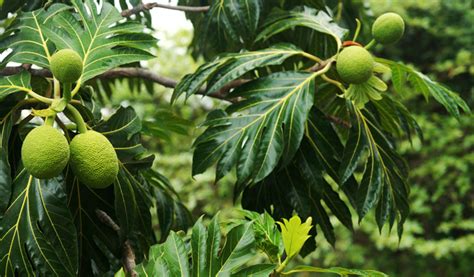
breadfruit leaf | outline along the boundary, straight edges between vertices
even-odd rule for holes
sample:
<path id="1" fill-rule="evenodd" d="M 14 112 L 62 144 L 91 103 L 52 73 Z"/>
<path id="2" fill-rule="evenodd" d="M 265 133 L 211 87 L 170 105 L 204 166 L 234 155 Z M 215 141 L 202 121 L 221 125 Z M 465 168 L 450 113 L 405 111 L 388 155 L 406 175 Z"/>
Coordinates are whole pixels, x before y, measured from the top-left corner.
<path id="1" fill-rule="evenodd" d="M 101 3 L 100 7 L 92 0 L 82 1 L 74 0 L 71 6 L 60 4 L 55 4 L 48 8 L 44 8 L 20 15 L 17 22 L 0 44 L 0 52 L 10 48 L 12 51 L 3 62 L 14 62 L 32 64 L 49 69 L 51 56 L 56 50 L 65 49 L 72 49 L 80 55 L 83 61 L 83 73 L 78 82 L 84 82 L 108 70 L 121 65 L 149 59 L 153 57 L 148 51 L 157 42 L 152 36 L 144 32 L 145 27 L 138 23 L 130 21 L 120 22 L 123 18 L 114 6 L 106 2 Z"/>
<path id="2" fill-rule="evenodd" d="M 282 64 L 284 61 L 292 56 L 305 54 L 303 51 L 290 44 L 278 44 L 269 48 L 261 50 L 226 55 L 211 62 L 205 64 L 198 68 L 196 72 L 185 76 L 177 86 L 174 91 L 172 99 L 176 99 L 185 93 L 187 97 L 194 94 L 198 93 L 207 82 L 207 86 L 204 90 L 204 94 L 215 92 L 231 81 L 236 79 L 253 70 L 262 67 Z"/>
<path id="3" fill-rule="evenodd" d="M 2 121 L 0 125 L 0 215 L 2 215 L 7 208 L 9 203 L 12 191 L 12 185 L 11 166 L 9 158 L 9 142 L 14 122 L 12 115 L 7 115 Z"/>
<path id="4" fill-rule="evenodd" d="M 301 273 L 306 274 L 310 272 L 319 273 L 329 273 L 336 274 L 340 276 L 360 276 L 381 277 L 388 277 L 388 275 L 378 271 L 373 270 L 369 270 L 351 269 L 338 267 L 324 268 L 317 267 L 311 266 L 298 266 L 283 273 L 286 275 Z"/>
<path id="5" fill-rule="evenodd" d="M 335 236 L 332 224 L 329 219 L 329 212 L 332 212 L 347 228 L 352 229 L 351 213 L 347 205 L 340 197 L 339 193 L 333 189 L 329 183 L 324 179 L 325 170 L 320 160 L 322 157 L 317 151 L 311 139 L 305 137 L 299 148 L 297 153 L 292 162 L 282 170 L 274 172 L 259 183 L 245 188 L 242 197 L 242 205 L 245 209 L 249 209 L 258 211 L 271 210 L 273 218 L 286 218 L 291 217 L 294 211 L 303 218 L 312 217 L 316 219 L 314 224 L 319 226 L 328 242 L 334 245 L 335 241 Z M 315 248 L 315 240 L 308 240 L 303 250 L 303 254 Z M 310 234 L 316 237 L 316 229 L 312 229 Z M 349 187 L 349 182 L 344 185 Z"/>
<path id="6" fill-rule="evenodd" d="M 409 186 L 407 182 L 408 174 L 408 168 L 405 162 L 395 150 L 395 147 L 392 142 L 382 130 L 380 124 L 370 112 L 366 111 L 363 112 L 352 104 L 348 102 L 349 109 L 352 115 L 351 128 L 342 159 L 342 163 L 339 171 L 342 176 L 354 172 L 361 163 L 365 165 L 363 176 L 356 193 L 356 206 L 360 221 L 373 207 L 376 207 L 377 222 L 380 229 L 388 219 L 391 227 L 394 220 L 398 218 L 399 235 L 401 235 L 403 224 L 409 213 L 408 198 L 409 190 Z M 363 139 L 357 140 L 358 136 Z M 356 159 L 350 158 L 360 156 Z"/>
<path id="7" fill-rule="evenodd" d="M 22 170 L 15 179 L 13 183 L 13 195 L 11 203 L 2 218 L 0 228 L 0 251 L 1 255 L 0 262 L 0 271 L 2 276 L 29 275 L 43 275 L 76 276 L 78 271 L 78 240 L 73 222 L 73 214 L 66 208 L 68 199 L 60 178 L 48 180 L 39 180 L 27 174 L 26 170 Z"/>
<path id="8" fill-rule="evenodd" d="M 216 180 L 221 178 L 236 165 L 238 183 L 258 182 L 271 173 L 276 168 L 281 158 L 284 163 L 292 158 L 298 148 L 304 133 L 304 126 L 310 109 L 313 104 L 314 90 L 314 80 L 318 73 L 294 72 L 279 72 L 253 81 L 243 85 L 233 91 L 230 97 L 240 97 L 244 100 L 230 106 L 226 111 L 218 110 L 211 113 L 203 124 L 208 129 L 194 142 L 193 175 L 201 173 L 217 162 Z"/>
<path id="9" fill-rule="evenodd" d="M 204 17 L 203 32 L 201 39 L 213 41 L 218 44 L 220 43 L 224 43 L 228 40 L 238 43 L 242 41 L 246 45 L 250 45 L 255 37 L 260 18 L 260 14 L 262 7 L 262 0 L 237 0 L 231 1 L 220 0 L 216 1 L 212 1 L 209 10 Z"/>
<path id="10" fill-rule="evenodd" d="M 255 258 L 255 240 L 252 222 L 245 222 L 234 227 L 227 233 L 225 241 L 221 247 L 222 236 L 217 215 L 211 221 L 209 226 L 206 228 L 201 219 L 196 222 L 193 228 L 189 241 L 180 236 L 173 231 L 164 243 L 151 247 L 147 260 L 137 266 L 135 269 L 139 275 L 160 276 L 233 276 L 239 271 L 242 277 L 245 272 L 251 272 L 255 274 L 254 276 L 267 276 L 275 267 L 275 265 L 267 265 L 263 268 L 246 267 L 245 264 Z"/>
<path id="11" fill-rule="evenodd" d="M 20 73 L 15 75 L 10 76 L 0 77 L 0 101 L 1 101 L 6 97 L 11 94 L 20 91 L 26 91 L 31 90 L 30 81 L 31 75 L 26 71 L 24 71 Z"/>
<path id="12" fill-rule="evenodd" d="M 406 81 L 408 81 L 414 89 L 423 94 L 425 97 L 432 96 L 435 100 L 443 105 L 449 113 L 459 119 L 460 113 L 460 109 L 464 110 L 464 112 L 470 112 L 470 109 L 466 102 L 457 94 L 446 87 L 432 80 L 427 76 L 404 64 L 380 58 L 375 60 L 390 67 L 395 74 L 392 73 L 392 80 L 397 91 L 406 86 Z"/>
<path id="13" fill-rule="evenodd" d="M 334 49 L 340 49 L 341 44 L 341 40 L 347 31 L 339 26 L 333 21 L 332 17 L 325 13 L 324 11 L 311 8 L 304 6 L 306 7 L 298 7 L 290 11 L 275 9 L 267 18 L 264 24 L 263 29 L 257 37 L 256 40 L 265 40 L 277 34 L 295 27 L 304 27 L 309 28 L 323 34 L 329 35 L 336 43 L 338 47 Z"/>
<path id="14" fill-rule="evenodd" d="M 150 184 L 143 177 L 139 170 L 149 169 L 154 157 L 144 157 L 145 151 L 140 141 L 141 122 L 133 109 L 129 108 L 120 108 L 106 121 L 99 122 L 93 129 L 105 135 L 113 145 L 120 160 L 120 167 L 118 176 L 113 186 L 99 190 L 94 190 L 82 184 L 69 172 L 67 181 L 69 198 L 69 207 L 75 216 L 75 222 L 79 237 L 81 264 L 81 274 L 89 276 L 95 269 L 102 274 L 116 272 L 122 252 L 121 238 L 127 238 L 133 243 L 137 253 L 147 252 L 149 248 L 155 241 L 151 225 L 151 218 L 150 209 L 152 205 Z M 97 210 L 102 210 L 112 217 L 120 227 L 119 234 L 100 221 L 97 216 Z"/>

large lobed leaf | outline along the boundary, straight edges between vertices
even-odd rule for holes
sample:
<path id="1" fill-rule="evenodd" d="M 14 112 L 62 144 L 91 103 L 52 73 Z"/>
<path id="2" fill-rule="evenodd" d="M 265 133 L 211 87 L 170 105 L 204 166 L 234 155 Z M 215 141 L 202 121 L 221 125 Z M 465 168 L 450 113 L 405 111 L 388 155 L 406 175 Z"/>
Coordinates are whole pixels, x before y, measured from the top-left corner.
<path id="1" fill-rule="evenodd" d="M 356 193 L 356 206 L 360 220 L 374 207 L 376 207 L 376 219 L 380 230 L 387 220 L 391 229 L 395 220 L 398 219 L 399 236 L 401 235 L 403 224 L 409 213 L 408 198 L 409 190 L 409 186 L 407 182 L 408 174 L 408 169 L 406 163 L 395 150 L 395 146 L 387 135 L 382 130 L 379 124 L 370 112 L 360 110 L 348 102 L 349 109 L 352 115 L 352 124 L 344 151 L 339 172 L 340 176 L 344 179 L 351 175 L 356 169 L 360 162 L 365 163 L 365 167 L 362 179 Z"/>
<path id="2" fill-rule="evenodd" d="M 250 45 L 255 37 L 259 22 L 262 5 L 263 0 L 236 0 L 232 1 L 218 0 L 216 1 L 212 1 L 209 9 L 204 18 L 203 33 L 202 40 L 207 41 L 211 41 L 217 44 L 222 44 L 229 40 L 237 44 L 242 42 L 246 45 Z"/>
<path id="3" fill-rule="evenodd" d="M 0 232 L 0 253 L 2 253 L 0 261 L 0 271 L 2 276 L 29 275 L 39 274 L 43 275 L 76 276 L 78 271 L 78 252 L 77 237 L 74 226 L 71 212 L 66 208 L 67 198 L 61 179 L 42 180 L 36 179 L 23 169 L 13 181 L 13 198 L 9 207 L 1 219 Z"/>
<path id="4" fill-rule="evenodd" d="M 173 95 L 173 100 L 184 94 L 188 97 L 199 92 L 202 87 L 207 83 L 204 93 L 207 94 L 217 91 L 229 82 L 234 80 L 255 69 L 266 66 L 282 64 L 286 59 L 296 55 L 306 55 L 303 51 L 290 44 L 278 44 L 269 48 L 257 51 L 252 51 L 226 55 L 213 61 L 200 66 L 195 73 L 187 75 L 182 79 L 175 89 Z"/>
<path id="5" fill-rule="evenodd" d="M 7 96 L 19 91 L 31 90 L 30 81 L 31 75 L 26 71 L 24 71 L 20 73 L 15 75 L 3 77 L 0 77 L 0 101 L 4 100 Z"/>
<path id="6" fill-rule="evenodd" d="M 229 107 L 226 111 L 218 110 L 211 113 L 204 125 L 209 127 L 194 143 L 195 150 L 193 160 L 193 175 L 201 173 L 217 161 L 217 170 L 216 179 L 219 179 L 229 172 L 235 164 L 237 168 L 237 177 L 239 183 L 260 181 L 274 171 L 281 157 L 285 163 L 289 161 L 295 153 L 300 143 L 304 133 L 304 125 L 313 102 L 314 90 L 314 79 L 318 73 L 292 72 L 280 72 L 258 79 L 241 86 L 232 92 L 231 96 L 245 99 Z"/>
<path id="7" fill-rule="evenodd" d="M 410 67 L 399 62 L 378 58 L 377 61 L 390 67 L 392 72 L 392 81 L 396 89 L 401 92 L 403 87 L 406 87 L 407 82 L 409 82 L 413 88 L 426 97 L 432 96 L 437 101 L 443 105 L 449 113 L 459 119 L 460 113 L 460 108 L 466 112 L 470 112 L 470 109 L 466 102 L 457 94 L 446 87 L 432 80 L 424 74 Z"/>
<path id="8" fill-rule="evenodd" d="M 332 224 L 329 219 L 329 212 L 335 215 L 338 220 L 351 231 L 352 223 L 351 214 L 347 204 L 341 198 L 340 193 L 333 189 L 329 182 L 324 178 L 327 173 L 335 182 L 339 183 L 342 190 L 352 202 L 358 185 L 352 175 L 345 183 L 341 183 L 337 171 L 341 162 L 336 158 L 342 155 L 343 147 L 335 131 L 322 112 L 313 107 L 309 117 L 304 138 L 292 162 L 284 168 L 276 171 L 258 183 L 244 188 L 242 198 L 242 206 L 247 209 L 259 211 L 271 211 L 273 218 L 290 218 L 294 211 L 302 218 L 311 217 L 315 219 L 314 224 L 320 227 L 325 237 L 331 244 L 335 244 L 335 236 Z M 308 240 L 302 253 L 307 254 L 310 250 L 315 248 L 314 240 Z M 312 228 L 310 235 L 316 236 L 316 229 Z"/>
<path id="9" fill-rule="evenodd" d="M 217 215 L 210 222 L 209 227 L 205 227 L 201 219 L 197 221 L 192 230 L 191 236 L 189 241 L 173 232 L 163 244 L 156 245 L 151 248 L 147 261 L 137 265 L 136 270 L 139 275 L 158 276 L 268 276 L 276 266 L 272 264 L 264 264 L 246 267 L 245 264 L 255 257 L 255 240 L 254 233 L 251 222 L 245 222 L 234 227 L 229 231 L 222 247 L 221 244 L 222 237 Z"/>
<path id="10" fill-rule="evenodd" d="M 119 263 L 122 254 L 121 245 L 126 238 L 133 243 L 137 253 L 146 253 L 148 249 L 155 241 L 151 226 L 151 219 L 150 208 L 152 204 L 150 186 L 141 176 L 140 169 L 149 169 L 154 157 L 144 157 L 145 150 L 141 144 L 139 134 L 141 130 L 141 123 L 133 108 L 120 108 L 106 121 L 102 121 L 93 128 L 105 135 L 112 143 L 120 160 L 120 167 L 119 174 L 113 186 L 103 190 L 93 190 L 79 182 L 72 174 L 68 175 L 67 185 L 70 198 L 68 204 L 73 213 L 79 238 L 79 247 L 81 263 L 81 274 L 90 274 L 95 270 L 103 273 L 114 272 Z M 97 218 L 97 210 L 102 210 L 114 218 L 120 227 L 120 234 L 115 233 L 111 228 L 100 222 Z M 142 256 L 136 257 L 141 260 Z"/>
<path id="11" fill-rule="evenodd" d="M 121 65 L 149 59 L 153 57 L 148 51 L 157 41 L 150 35 L 144 33 L 144 25 L 130 21 L 120 22 L 123 18 L 118 10 L 112 5 L 106 2 L 102 3 L 100 7 L 92 0 L 83 1 L 73 0 L 72 7 L 62 4 L 55 4 L 50 7 L 24 13 L 20 15 L 17 22 L 5 36 L 0 44 L 0 52 L 9 49 L 13 50 L 2 63 L 13 62 L 32 64 L 45 68 L 49 68 L 50 59 L 55 50 L 67 48 L 75 50 L 83 58 L 83 74 L 78 82 L 84 82 L 108 70 Z"/>
<path id="12" fill-rule="evenodd" d="M 340 27 L 333 21 L 332 17 L 323 11 L 304 6 L 302 7 L 298 7 L 290 11 L 285 10 L 275 9 L 266 19 L 262 30 L 259 34 L 256 40 L 264 40 L 284 31 L 292 29 L 298 26 L 301 27 L 305 27 L 329 36 L 336 42 L 336 49 L 341 48 L 341 41 L 347 30 Z"/>

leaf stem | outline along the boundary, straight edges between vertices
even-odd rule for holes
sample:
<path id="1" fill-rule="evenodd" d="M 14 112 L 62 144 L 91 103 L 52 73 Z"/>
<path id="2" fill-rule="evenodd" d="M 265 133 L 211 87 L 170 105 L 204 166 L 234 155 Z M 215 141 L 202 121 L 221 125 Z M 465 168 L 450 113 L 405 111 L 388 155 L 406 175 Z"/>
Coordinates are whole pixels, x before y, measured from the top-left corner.
<path id="1" fill-rule="evenodd" d="M 301 55 L 314 61 L 318 63 L 322 63 L 323 61 L 322 59 L 318 57 L 313 55 L 306 52 L 302 52 Z"/>
<path id="2" fill-rule="evenodd" d="M 357 24 L 356 28 L 352 41 L 354 41 L 354 43 L 357 39 L 359 35 L 361 28 L 361 22 L 360 20 L 356 18 L 355 21 L 356 19 L 356 24 Z"/>
<path id="3" fill-rule="evenodd" d="M 279 266 L 275 271 L 277 273 L 281 273 L 286 267 L 291 259 L 290 257 L 286 257 L 286 258 Z"/>
<path id="4" fill-rule="evenodd" d="M 53 101 L 53 99 L 42 96 L 34 92 L 33 90 L 25 88 L 26 87 L 16 86 L 8 86 L 15 89 L 16 89 L 20 91 L 24 91 L 25 92 L 30 96 L 44 103 L 51 104 Z"/>
<path id="5" fill-rule="evenodd" d="M 71 94 L 71 100 L 79 90 L 81 86 L 81 81 L 82 77 L 77 81 L 76 85 L 70 94 Z"/>
<path id="6" fill-rule="evenodd" d="M 79 133 L 83 133 L 87 132 L 87 127 L 80 113 L 72 104 L 68 104 L 67 107 L 68 111 L 70 112 L 73 117 L 78 129 Z"/>
<path id="7" fill-rule="evenodd" d="M 344 1 L 340 0 L 338 2 L 337 10 L 337 14 L 335 18 L 335 22 L 336 20 L 337 22 L 341 20 L 343 7 L 343 2 Z"/>
<path id="8" fill-rule="evenodd" d="M 369 49 L 376 44 L 376 41 L 373 39 L 363 48 L 368 49 Z"/>
<path id="9" fill-rule="evenodd" d="M 332 79 L 325 74 L 322 74 L 321 78 L 327 82 L 332 84 L 338 87 L 343 93 L 345 92 L 345 88 L 342 83 L 339 82 L 333 79 Z"/>

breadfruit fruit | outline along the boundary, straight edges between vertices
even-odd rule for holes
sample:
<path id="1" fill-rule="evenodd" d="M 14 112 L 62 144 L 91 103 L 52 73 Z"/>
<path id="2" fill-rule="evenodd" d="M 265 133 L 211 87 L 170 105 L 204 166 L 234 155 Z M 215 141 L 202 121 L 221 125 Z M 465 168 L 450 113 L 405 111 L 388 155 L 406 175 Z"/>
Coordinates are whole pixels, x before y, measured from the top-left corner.
<path id="1" fill-rule="evenodd" d="M 25 168 L 34 177 L 41 179 L 48 179 L 58 176 L 66 166 L 69 160 L 70 152 L 68 142 L 62 133 L 56 129 L 50 126 L 45 125 L 34 129 L 25 137 L 21 151 L 22 160 Z"/>
<path id="2" fill-rule="evenodd" d="M 372 33 L 373 37 L 378 43 L 385 44 L 391 44 L 396 42 L 402 37 L 404 32 L 405 26 L 403 18 L 399 15 L 395 13 L 385 13 L 377 18 L 374 23 L 372 27 Z"/>
<path id="3" fill-rule="evenodd" d="M 70 163 L 73 172 L 80 182 L 92 188 L 105 188 L 112 184 L 117 176 L 119 168 L 117 155 L 112 145 L 104 135 L 94 131 L 89 131 L 75 136 L 70 145 L 71 156 Z"/>
<path id="4" fill-rule="evenodd" d="M 347 83 L 358 84 L 363 83 L 370 79 L 372 75 L 374 66 L 374 60 L 372 56 L 365 48 L 358 46 L 349 46 L 351 47 L 344 48 L 339 54 L 336 60 L 336 69 L 339 75 L 343 81 Z"/>
<path id="5" fill-rule="evenodd" d="M 50 68 L 54 76 L 58 80 L 63 83 L 73 83 L 77 81 L 80 77 L 82 73 L 83 68 L 82 59 L 76 51 L 69 49 L 64 49 L 55 53 L 51 58 L 50 64 Z"/>

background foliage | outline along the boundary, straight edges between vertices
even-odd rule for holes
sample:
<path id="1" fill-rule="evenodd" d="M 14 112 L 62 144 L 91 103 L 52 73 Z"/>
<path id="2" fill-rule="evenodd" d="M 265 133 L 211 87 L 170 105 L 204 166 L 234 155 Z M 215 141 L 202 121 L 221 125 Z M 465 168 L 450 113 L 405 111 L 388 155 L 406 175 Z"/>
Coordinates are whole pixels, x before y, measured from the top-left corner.
<path id="1" fill-rule="evenodd" d="M 385 229 L 380 236 L 376 226 L 371 219 L 364 220 L 363 225 L 354 224 L 355 233 L 351 233 L 337 223 L 334 223 L 338 240 L 334 249 L 321 238 L 316 253 L 305 258 L 306 262 L 327 266 L 338 264 L 349 267 L 376 268 L 388 274 L 408 276 L 419 275 L 422 267 L 422 276 L 462 276 L 472 274 L 471 261 L 474 255 L 471 247 L 473 240 L 472 206 L 474 194 L 472 173 L 474 165 L 472 153 L 474 145 L 472 115 L 462 115 L 460 121 L 450 117 L 433 101 L 426 102 L 422 95 L 413 95 L 404 101 L 411 111 L 415 111 L 417 120 L 424 132 L 425 142 L 414 138 L 413 145 L 408 141 L 401 143 L 401 149 L 412 170 L 410 180 L 412 187 L 410 202 L 412 210 L 400 246 L 395 233 L 388 235 Z M 396 2 L 373 0 L 371 4 L 371 14 L 375 16 L 386 11 L 395 11 L 402 14 L 408 24 L 406 36 L 396 46 L 375 48 L 389 59 L 402 59 L 409 63 L 417 64 L 422 72 L 428 72 L 445 83 L 454 90 L 459 92 L 472 108 L 474 101 L 472 83 L 474 72 L 470 50 L 470 42 L 472 38 L 472 12 L 465 1 L 400 1 Z M 214 185 L 214 172 L 208 171 L 192 180 L 189 173 L 193 156 L 188 151 L 192 141 L 185 142 L 185 136 L 172 135 L 172 142 L 168 141 L 157 148 L 165 153 L 158 156 L 155 166 L 170 176 L 180 195 L 195 216 L 206 213 L 210 217 L 221 209 L 221 218 L 231 218 L 236 215 L 231 209 L 233 180 L 225 179 Z M 175 112 L 194 122 L 202 122 L 204 115 L 217 103 L 209 101 L 194 106 L 191 112 L 188 106 L 174 105 Z M 182 31 L 165 38 L 179 47 L 184 47 L 193 38 L 188 31 Z M 161 73 L 175 77 L 182 76 L 173 64 L 158 60 L 157 70 Z M 196 68 L 195 62 L 186 55 L 178 54 L 178 64 L 188 68 Z M 166 109 L 169 91 L 163 90 L 160 105 Z M 180 48 L 175 51 L 161 47 L 157 54 L 165 56 L 170 52 L 182 53 Z M 211 204 L 207 200 L 210 196 L 215 200 Z M 196 130 L 192 127 L 188 127 L 188 133 Z"/>
<path id="2" fill-rule="evenodd" d="M 416 119 L 424 131 L 425 141 L 414 138 L 412 142 L 400 141 L 400 148 L 411 169 L 411 215 L 405 225 L 405 232 L 400 244 L 395 232 L 389 234 L 385 228 L 380 236 L 374 218 L 367 218 L 359 227 L 356 217 L 345 220 L 345 225 L 355 229 L 353 234 L 331 215 L 328 219 L 334 227 L 337 240 L 334 248 L 319 235 L 317 251 L 305 258 L 304 262 L 324 266 L 340 265 L 345 267 L 374 268 L 389 274 L 407 276 L 420 275 L 420 268 L 426 269 L 422 276 L 438 276 L 473 275 L 471 262 L 474 258 L 473 245 L 474 223 L 472 219 L 474 195 L 473 187 L 474 157 L 473 116 L 462 114 L 459 121 L 448 116 L 443 108 L 434 101 L 426 102 L 423 96 L 409 92 L 404 102 L 411 111 L 416 111 Z M 133 80 L 125 81 L 119 79 L 111 83 L 95 84 L 101 91 L 100 100 L 103 114 L 107 117 L 113 114 L 118 105 L 133 106 L 141 120 L 144 132 L 140 142 L 152 153 L 157 153 L 153 168 L 169 178 L 173 190 L 158 175 L 154 175 L 157 201 L 151 214 L 157 238 L 163 238 L 173 229 L 178 230 L 190 225 L 190 218 L 180 202 L 171 205 L 180 219 L 167 226 L 156 224 L 167 215 L 158 212 L 164 208 L 160 203 L 171 203 L 178 199 L 182 201 L 195 219 L 204 214 L 204 221 L 208 221 L 220 210 L 222 219 L 235 218 L 233 177 L 227 176 L 215 185 L 215 170 L 209 170 L 193 179 L 190 175 L 192 166 L 191 138 L 198 136 L 202 130 L 196 128 L 195 123 L 203 122 L 207 113 L 216 108 L 224 108 L 228 105 L 194 95 L 183 105 L 181 100 L 170 108 L 171 91 L 152 84 L 137 86 Z M 472 83 L 474 72 L 471 49 L 474 14 L 467 1 L 373 1 L 344 1 L 345 8 L 342 18 L 359 17 L 370 23 L 374 16 L 388 10 L 397 11 L 403 15 L 409 27 L 403 40 L 395 46 L 374 49 L 387 58 L 417 65 L 420 71 L 427 72 L 461 94 L 472 108 L 474 101 Z M 153 50 L 159 58 L 147 63 L 148 67 L 163 75 L 178 79 L 194 71 L 207 59 L 225 51 L 235 51 L 243 46 L 249 50 L 262 49 L 272 44 L 272 38 L 255 44 L 250 43 L 256 36 L 254 28 L 242 27 L 230 17 L 228 25 L 220 26 L 213 25 L 196 27 L 195 33 L 185 30 L 170 35 L 161 29 L 159 47 Z M 330 55 L 319 45 L 308 45 L 308 40 L 294 39 L 316 35 L 307 30 L 298 28 L 293 34 L 279 34 L 274 40 L 295 42 L 302 49 Z M 235 40 L 233 44 L 219 45 L 220 36 L 233 36 L 230 26 L 245 31 L 249 39 Z M 287 8 L 308 2 L 316 6 L 324 1 L 309 1 L 275 1 L 269 5 L 283 5 Z M 180 4 L 203 5 L 208 1 L 194 0 L 180 0 Z M 270 17 L 268 6 L 255 7 L 263 9 L 262 19 Z M 346 21 L 341 24 L 350 30 L 354 29 L 353 22 Z M 195 23 L 204 20 L 198 15 L 189 15 Z M 338 1 L 325 1 L 336 11 Z M 151 20 L 146 16 L 138 19 L 149 26 Z M 362 39 L 366 39 L 369 23 L 364 26 Z M 219 30 L 208 35 L 208 30 Z M 186 51 L 190 44 L 192 53 Z M 204 39 L 208 44 L 199 44 Z M 7 26 L 10 20 L 2 22 Z"/>

